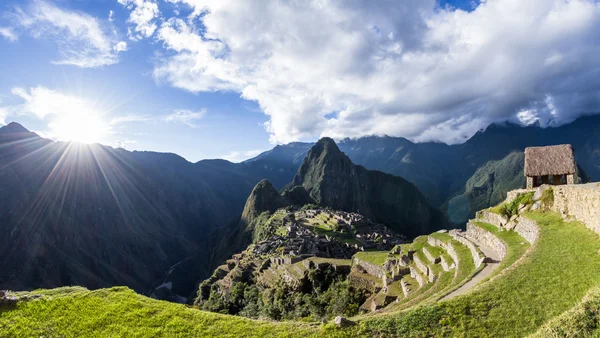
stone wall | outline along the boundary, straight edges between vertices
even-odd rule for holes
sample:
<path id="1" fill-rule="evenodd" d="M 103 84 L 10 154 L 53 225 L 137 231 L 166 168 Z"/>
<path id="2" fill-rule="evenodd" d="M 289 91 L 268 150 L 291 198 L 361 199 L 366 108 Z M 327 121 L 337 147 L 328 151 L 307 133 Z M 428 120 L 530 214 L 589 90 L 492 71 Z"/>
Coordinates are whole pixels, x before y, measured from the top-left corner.
<path id="1" fill-rule="evenodd" d="M 424 280 L 422 276 L 417 270 L 412 267 L 411 268 L 411 277 L 415 279 L 418 283 L 421 288 L 426 282 L 426 280 Z"/>
<path id="2" fill-rule="evenodd" d="M 418 269 L 425 275 L 428 275 L 429 273 L 429 267 L 423 263 L 421 259 L 416 255 L 413 258 L 413 260 Z"/>
<path id="3" fill-rule="evenodd" d="M 482 210 L 477 212 L 476 216 L 476 220 L 482 222 L 490 224 L 500 228 L 507 224 L 508 220 L 503 216 L 486 210 Z"/>
<path id="4" fill-rule="evenodd" d="M 357 268 L 358 266 L 358 270 L 364 270 L 364 272 L 376 277 L 381 278 L 386 276 L 386 272 L 384 268 L 381 266 L 376 265 L 359 259 L 355 257 L 354 257 L 352 261 L 353 268 Z"/>
<path id="5" fill-rule="evenodd" d="M 539 235 L 539 229 L 535 221 L 525 217 L 521 216 L 518 220 L 516 227 L 514 229 L 517 233 L 531 244 L 533 244 L 537 239 Z"/>
<path id="6" fill-rule="evenodd" d="M 474 263 L 476 267 L 477 268 L 478 268 L 484 263 L 485 257 L 484 255 L 480 253 L 476 246 L 469 240 L 460 234 L 459 235 L 458 231 L 453 230 L 448 233 L 453 237 L 453 238 L 462 244 L 468 247 L 471 252 Z"/>
<path id="7" fill-rule="evenodd" d="M 449 255 L 454 261 L 456 266 L 458 266 L 459 262 L 458 256 L 453 246 L 449 243 L 442 241 L 431 236 L 428 236 L 428 244 L 433 246 L 437 246 L 443 248 Z M 448 266 L 448 270 L 452 267 L 449 267 L 447 263 L 446 261 L 446 266 Z"/>
<path id="8" fill-rule="evenodd" d="M 572 216 L 579 221 L 583 222 L 588 227 L 600 235 L 600 187 L 597 186 L 597 182 L 583 185 L 573 185 L 553 186 L 554 198 L 554 203 L 552 210 L 560 213 L 563 217 Z"/>
<path id="9" fill-rule="evenodd" d="M 474 241 L 488 246 L 497 253 L 501 260 L 506 256 L 507 250 L 506 246 L 503 241 L 496 236 L 492 233 L 470 222 L 467 223 L 465 235 L 470 239 Z"/>
<path id="10" fill-rule="evenodd" d="M 437 258 L 432 255 L 427 248 L 423 247 L 422 251 L 427 258 L 431 263 L 436 264 L 440 262 L 440 258 L 438 256 Z"/>
<path id="11" fill-rule="evenodd" d="M 440 264 L 442 267 L 444 271 L 448 272 L 451 268 L 451 267 L 443 256 L 441 256 L 440 259 Z"/>

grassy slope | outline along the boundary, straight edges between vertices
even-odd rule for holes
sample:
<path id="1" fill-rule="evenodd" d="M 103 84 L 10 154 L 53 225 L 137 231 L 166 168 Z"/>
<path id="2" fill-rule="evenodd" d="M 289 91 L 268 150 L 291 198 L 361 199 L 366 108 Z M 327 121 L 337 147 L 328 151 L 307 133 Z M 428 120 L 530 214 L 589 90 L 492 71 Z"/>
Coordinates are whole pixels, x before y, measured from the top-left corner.
<path id="1" fill-rule="evenodd" d="M 364 318 L 357 326 L 343 331 L 333 329 L 331 325 L 315 325 L 296 323 L 275 323 L 222 315 L 189 309 L 184 306 L 150 299 L 123 288 L 116 288 L 93 291 L 77 288 L 68 288 L 35 292 L 50 295 L 52 299 L 20 303 L 16 310 L 0 309 L 0 331 L 3 336 L 102 336 L 238 336 L 304 336 L 451 336 L 521 336 L 535 332 L 544 323 L 577 305 L 585 294 L 600 282 L 600 237 L 579 223 L 566 223 L 557 215 L 531 214 L 541 227 L 540 238 L 535 248 L 519 265 L 472 293 L 432 305 L 419 307 L 402 312 L 386 314 Z M 576 307 L 549 324 L 567 322 L 588 327 L 591 319 L 584 323 L 580 321 L 582 310 Z M 589 309 L 597 317 L 598 301 L 588 301 L 578 306 Z M 592 318 L 584 310 L 585 318 Z"/>
<path id="2" fill-rule="evenodd" d="M 34 293 L 50 295 L 51 299 L 20 303 L 15 311 L 3 308 L 0 313 L 0 337 L 36 337 L 40 336 L 51 337 L 59 336 L 70 337 L 172 337 L 176 336 L 197 337 L 238 337 L 242 336 L 249 337 L 280 336 L 286 337 L 319 336 L 320 327 L 297 323 L 277 323 L 250 320 L 240 317 L 223 315 L 191 309 L 182 305 L 154 300 L 137 294 L 129 289 L 120 287 L 91 291 L 77 287 L 72 287 L 43 291 L 38 291 Z"/>
<path id="3" fill-rule="evenodd" d="M 600 248 L 600 237 L 579 223 L 566 223 L 557 215 L 532 214 L 531 217 L 538 221 L 541 229 L 541 235 L 535 249 L 519 266 L 475 292 L 448 301 L 402 313 L 383 316 L 367 320 L 361 324 L 365 334 L 420 336 L 436 335 L 501 336 L 522 336 L 533 332 L 545 322 L 576 305 L 591 287 L 597 285 L 600 280 L 600 258 L 597 253 Z"/>

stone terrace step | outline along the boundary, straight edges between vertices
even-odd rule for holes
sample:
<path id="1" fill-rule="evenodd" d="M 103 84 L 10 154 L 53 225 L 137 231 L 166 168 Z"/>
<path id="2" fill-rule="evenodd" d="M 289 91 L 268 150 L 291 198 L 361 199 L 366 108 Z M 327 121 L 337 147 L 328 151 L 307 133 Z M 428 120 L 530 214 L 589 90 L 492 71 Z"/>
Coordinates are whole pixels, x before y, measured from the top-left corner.
<path id="1" fill-rule="evenodd" d="M 453 230 L 448 233 L 454 238 L 454 239 L 469 248 L 471 252 L 474 263 L 476 268 L 479 268 L 485 261 L 486 257 L 477 246 L 475 243 L 466 237 L 462 231 Z"/>

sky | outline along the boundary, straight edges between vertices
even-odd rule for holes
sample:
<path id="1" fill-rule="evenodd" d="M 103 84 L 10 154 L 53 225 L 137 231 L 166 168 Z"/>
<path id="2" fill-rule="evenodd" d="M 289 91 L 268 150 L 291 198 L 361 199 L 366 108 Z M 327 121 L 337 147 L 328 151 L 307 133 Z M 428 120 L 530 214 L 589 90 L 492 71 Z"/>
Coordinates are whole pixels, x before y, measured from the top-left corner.
<path id="1" fill-rule="evenodd" d="M 176 153 L 191 161 L 219 157 L 238 162 L 278 145 L 294 141 L 313 141 L 325 135 L 338 139 L 375 135 L 402 136 L 416 142 L 461 143 L 491 123 L 506 121 L 550 127 L 570 122 L 582 115 L 600 113 L 600 3 L 596 0 L 403 0 L 288 0 L 2 0 L 0 10 L 0 125 L 15 121 L 47 138 L 99 143 L 131 150 L 146 150 Z"/>

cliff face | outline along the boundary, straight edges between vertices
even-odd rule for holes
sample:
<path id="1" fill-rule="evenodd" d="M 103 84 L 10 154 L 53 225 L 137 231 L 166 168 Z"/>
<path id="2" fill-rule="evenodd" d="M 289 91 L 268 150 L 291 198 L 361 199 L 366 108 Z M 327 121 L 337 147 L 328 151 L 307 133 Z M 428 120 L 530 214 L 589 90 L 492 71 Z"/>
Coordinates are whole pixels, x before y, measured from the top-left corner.
<path id="1" fill-rule="evenodd" d="M 354 165 L 350 159 L 340 150 L 331 138 L 323 138 L 312 147 L 297 173 L 292 183 L 285 188 L 285 196 L 298 196 L 298 189 L 304 189 L 315 203 L 324 206 L 343 211 L 359 213 L 377 222 L 383 223 L 395 231 L 410 236 L 415 236 L 442 228 L 446 224 L 442 214 L 430 206 L 416 187 L 411 183 L 399 177 L 376 171 L 368 170 L 361 166 Z M 292 198 L 292 204 L 300 204 Z"/>

